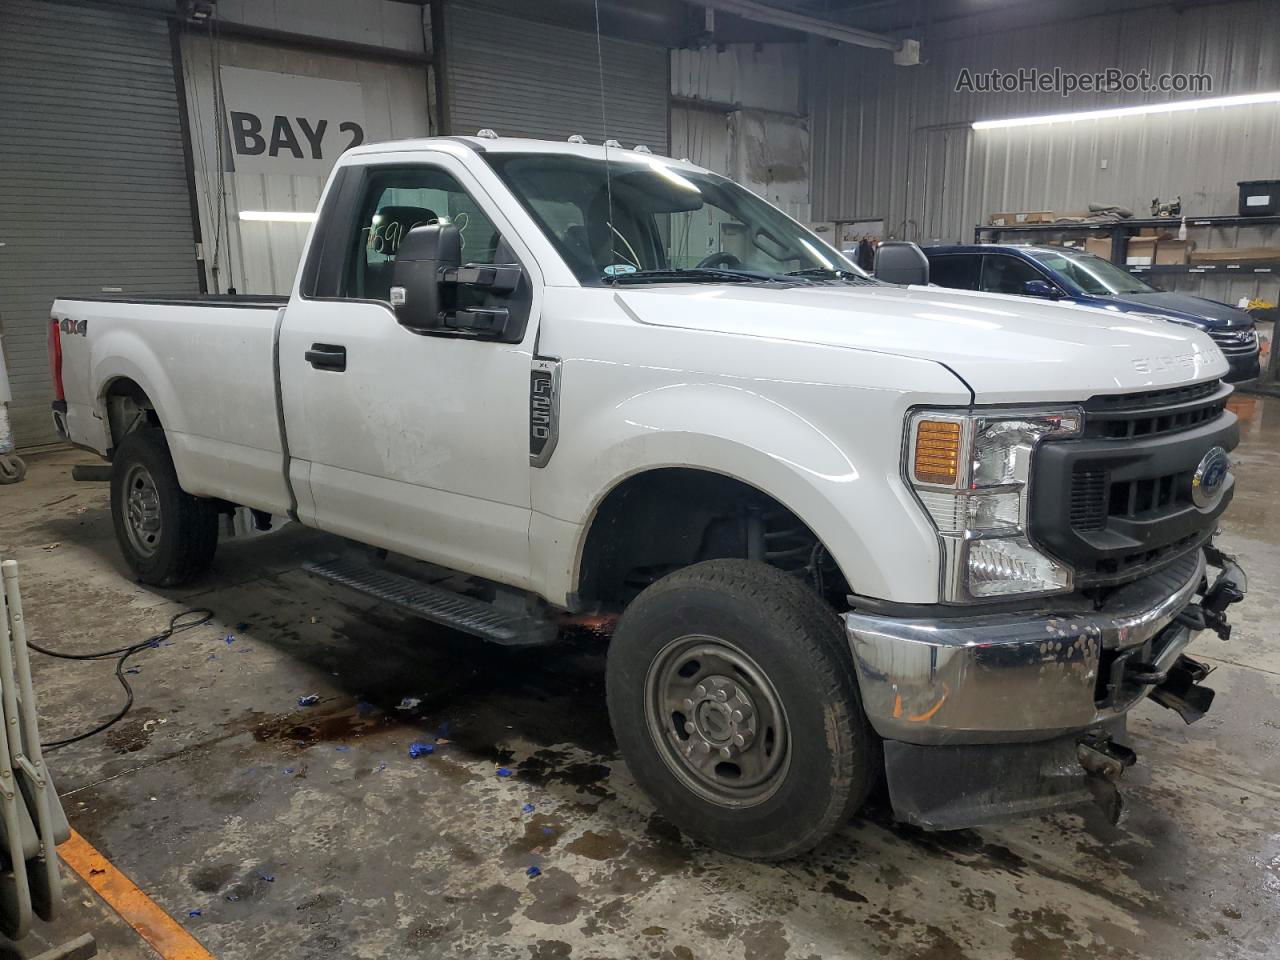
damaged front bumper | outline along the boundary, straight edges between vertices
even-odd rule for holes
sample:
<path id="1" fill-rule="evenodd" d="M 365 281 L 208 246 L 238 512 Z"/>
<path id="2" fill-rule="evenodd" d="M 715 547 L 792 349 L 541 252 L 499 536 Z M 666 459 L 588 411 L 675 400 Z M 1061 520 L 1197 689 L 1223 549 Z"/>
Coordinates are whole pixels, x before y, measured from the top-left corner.
<path id="1" fill-rule="evenodd" d="M 1147 695 L 1193 722 L 1207 709 L 1214 693 L 1200 684 L 1208 669 L 1182 654 L 1195 634 L 1206 627 L 1226 636 L 1225 608 L 1245 595 L 1246 578 L 1236 563 L 1210 547 L 1192 553 L 1154 574 L 1116 590 L 1100 610 L 1075 600 L 1053 615 L 1018 613 L 937 619 L 900 619 L 852 611 L 844 617 L 867 717 L 885 742 L 886 775 L 895 812 L 901 819 L 932 829 L 950 829 L 1054 809 L 1101 797 L 1116 813 L 1119 799 L 1107 786 L 1134 757 L 1121 743 L 1126 713 Z M 1220 569 L 1209 583 L 1209 564 Z"/>

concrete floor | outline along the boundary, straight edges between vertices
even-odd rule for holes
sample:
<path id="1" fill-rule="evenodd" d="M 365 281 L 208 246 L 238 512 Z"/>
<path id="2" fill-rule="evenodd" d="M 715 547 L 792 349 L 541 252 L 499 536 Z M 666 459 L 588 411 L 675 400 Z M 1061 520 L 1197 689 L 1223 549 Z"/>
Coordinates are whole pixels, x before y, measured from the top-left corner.
<path id="1" fill-rule="evenodd" d="M 127 579 L 113 541 L 105 485 L 71 483 L 70 466 L 88 459 L 71 451 L 33 457 L 25 483 L 0 489 L 0 554 L 20 559 L 29 624 L 35 641 L 73 651 L 115 646 L 145 638 L 187 606 L 210 607 L 215 621 L 137 658 L 136 710 L 111 732 L 52 755 L 52 763 L 73 825 L 221 958 L 463 957 L 691 960 L 695 958 L 1150 958 L 1280 956 L 1280 650 L 1271 633 L 1280 564 L 1280 400 L 1239 397 L 1245 438 L 1237 454 L 1239 490 L 1221 543 L 1239 555 L 1253 580 L 1230 642 L 1202 635 L 1191 651 L 1214 664 L 1218 700 L 1208 718 L 1191 727 L 1152 703 L 1137 708 L 1130 726 L 1141 757 L 1127 778 L 1128 817 L 1116 828 L 1088 809 L 992 828 L 931 836 L 893 823 L 874 806 L 810 857 L 776 866 L 741 862 L 692 846 L 656 815 L 617 758 L 605 715 L 600 642 L 583 635 L 556 651 L 523 653 L 485 646 L 389 612 L 298 572 L 300 561 L 333 546 L 323 535 L 297 528 L 220 547 L 213 575 L 195 589 L 159 592 Z M 120 695 L 108 665 L 36 659 L 46 739 L 81 730 L 113 709 Z M 413 741 L 436 742 L 433 756 L 409 758 Z M 315 693 L 321 702 L 303 709 L 297 698 Z M 412 710 L 396 709 L 405 697 L 421 699 Z"/>

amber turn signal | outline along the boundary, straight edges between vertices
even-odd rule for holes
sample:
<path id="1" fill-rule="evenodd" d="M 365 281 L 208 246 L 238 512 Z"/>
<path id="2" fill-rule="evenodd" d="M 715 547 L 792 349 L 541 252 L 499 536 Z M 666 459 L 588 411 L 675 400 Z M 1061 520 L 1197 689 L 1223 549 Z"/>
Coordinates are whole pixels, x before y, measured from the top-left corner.
<path id="1" fill-rule="evenodd" d="M 961 443 L 961 425 L 955 422 L 945 421 L 922 420 L 917 423 L 917 429 L 913 469 L 915 479 L 919 482 L 934 484 L 954 484 L 957 478 Z"/>

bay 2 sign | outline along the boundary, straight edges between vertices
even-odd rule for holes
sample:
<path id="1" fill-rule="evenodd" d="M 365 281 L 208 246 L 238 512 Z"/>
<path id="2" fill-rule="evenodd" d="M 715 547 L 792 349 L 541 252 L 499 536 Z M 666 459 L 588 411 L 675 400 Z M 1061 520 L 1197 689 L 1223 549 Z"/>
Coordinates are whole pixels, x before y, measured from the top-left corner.
<path id="1" fill-rule="evenodd" d="M 365 140 L 365 124 L 361 84 L 225 66 L 221 68 L 227 138 L 230 146 L 230 168 L 239 173 L 326 176 L 340 154 Z"/>

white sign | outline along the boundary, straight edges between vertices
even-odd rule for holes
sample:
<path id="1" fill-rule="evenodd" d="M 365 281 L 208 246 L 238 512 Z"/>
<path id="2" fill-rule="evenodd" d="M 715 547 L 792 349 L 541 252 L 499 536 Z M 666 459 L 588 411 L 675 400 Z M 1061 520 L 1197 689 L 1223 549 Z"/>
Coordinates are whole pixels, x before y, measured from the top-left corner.
<path id="1" fill-rule="evenodd" d="M 221 68 L 226 130 L 232 168 L 236 173 L 285 174 L 326 176 L 341 153 L 365 141 L 365 126 L 361 84 L 225 66 Z"/>

